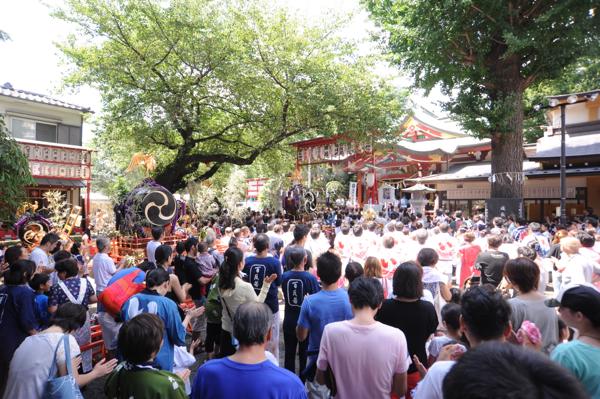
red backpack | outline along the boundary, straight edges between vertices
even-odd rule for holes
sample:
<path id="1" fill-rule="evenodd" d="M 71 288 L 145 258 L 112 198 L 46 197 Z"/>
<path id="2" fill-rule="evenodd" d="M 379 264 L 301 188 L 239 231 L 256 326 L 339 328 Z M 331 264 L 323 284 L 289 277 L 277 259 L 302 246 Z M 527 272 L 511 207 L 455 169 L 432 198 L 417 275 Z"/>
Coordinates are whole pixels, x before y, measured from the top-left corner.
<path id="1" fill-rule="evenodd" d="M 119 315 L 122 307 L 127 300 L 134 295 L 145 289 L 145 283 L 135 283 L 134 280 L 143 270 L 137 270 L 128 274 L 117 280 L 110 285 L 99 295 L 98 299 L 105 308 L 106 312 L 115 317 Z"/>

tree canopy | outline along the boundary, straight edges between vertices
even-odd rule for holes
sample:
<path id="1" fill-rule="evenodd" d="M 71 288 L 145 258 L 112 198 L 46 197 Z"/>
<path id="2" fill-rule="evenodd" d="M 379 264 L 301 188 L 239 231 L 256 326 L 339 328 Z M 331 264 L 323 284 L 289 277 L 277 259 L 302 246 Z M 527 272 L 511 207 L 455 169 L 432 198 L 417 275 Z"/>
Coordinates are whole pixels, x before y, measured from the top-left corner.
<path id="1" fill-rule="evenodd" d="M 596 0 L 461 0 L 363 0 L 374 19 L 378 21 L 389 34 L 387 40 L 397 63 L 411 73 L 417 86 L 430 89 L 439 84 L 450 100 L 446 107 L 462 122 L 464 127 L 481 137 L 492 137 L 492 173 L 499 178 L 492 181 L 492 198 L 522 198 L 522 153 L 524 108 L 523 99 L 525 90 L 535 84 L 559 77 L 564 70 L 582 57 L 598 54 L 600 40 L 600 24 Z"/>
<path id="2" fill-rule="evenodd" d="M 88 84 L 100 89 L 104 110 L 97 145 L 112 142 L 111 147 L 123 157 L 135 150 L 154 154 L 158 162 L 155 180 L 172 191 L 184 188 L 189 181 L 199 181 L 212 177 L 224 164 L 250 165 L 264 152 L 290 140 L 309 136 L 353 132 L 358 138 L 369 132 L 389 133 L 401 117 L 403 97 L 371 72 L 372 57 L 356 57 L 355 46 L 336 35 L 337 25 L 310 26 L 295 19 L 282 10 L 272 8 L 267 2 L 190 0 L 168 2 L 158 1 L 119 0 L 110 2 L 99 0 L 68 0 L 65 7 L 55 12 L 56 16 L 77 26 L 78 34 L 59 46 L 66 59 L 74 67 L 65 80 L 70 85 Z"/>

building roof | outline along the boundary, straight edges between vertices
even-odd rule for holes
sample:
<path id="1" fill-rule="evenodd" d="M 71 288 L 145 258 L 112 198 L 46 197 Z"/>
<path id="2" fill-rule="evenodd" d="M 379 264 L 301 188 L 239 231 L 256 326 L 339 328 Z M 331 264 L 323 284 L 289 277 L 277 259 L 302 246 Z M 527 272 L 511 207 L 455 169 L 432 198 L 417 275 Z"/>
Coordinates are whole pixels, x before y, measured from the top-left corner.
<path id="1" fill-rule="evenodd" d="M 583 134 L 571 135 L 567 135 L 565 141 L 566 157 L 579 157 L 600 156 L 600 130 Z M 530 158 L 544 160 L 545 159 L 560 158 L 561 146 L 561 135 L 554 135 L 552 136 L 546 136 L 538 139 L 536 146 L 536 153 Z"/>
<path id="2" fill-rule="evenodd" d="M 75 110 L 84 113 L 90 113 L 92 112 L 90 108 L 68 103 L 58 99 L 53 98 L 47 95 L 12 88 L 14 87 L 8 82 L 0 86 L 0 95 L 17 99 L 29 101 L 64 108 Z"/>
<path id="3" fill-rule="evenodd" d="M 44 186 L 75 187 L 80 187 L 78 188 L 86 187 L 86 183 L 84 181 L 75 179 L 48 178 L 33 177 L 37 186 Z"/>
<path id="4" fill-rule="evenodd" d="M 568 93 L 549 96 L 547 96 L 547 98 L 552 99 L 556 99 L 560 101 L 565 100 L 570 96 L 583 97 L 588 97 L 596 95 L 596 96 L 600 93 L 600 89 L 596 89 L 590 91 L 584 92 Z"/>
<path id="5" fill-rule="evenodd" d="M 410 181 L 415 181 L 421 183 L 432 183 L 452 181 L 471 180 L 483 180 L 488 178 L 491 174 L 491 162 L 480 162 L 473 163 L 454 165 L 449 168 L 448 172 L 424 177 L 408 179 Z M 555 176 L 560 174 L 560 169 L 543 169 L 540 163 L 529 161 L 523 161 L 523 170 L 526 176 L 534 177 L 541 176 Z M 566 170 L 567 174 L 571 175 L 576 174 L 600 174 L 600 167 L 573 167 Z"/>
<path id="6" fill-rule="evenodd" d="M 446 173 L 437 174 L 419 178 L 411 179 L 409 180 L 417 181 L 421 183 L 439 182 L 472 179 L 485 179 L 489 177 L 491 173 L 491 162 L 478 162 L 476 163 L 472 163 L 452 165 Z M 541 165 L 536 162 L 525 161 L 523 164 L 523 169 L 526 173 L 534 169 L 541 169 Z"/>

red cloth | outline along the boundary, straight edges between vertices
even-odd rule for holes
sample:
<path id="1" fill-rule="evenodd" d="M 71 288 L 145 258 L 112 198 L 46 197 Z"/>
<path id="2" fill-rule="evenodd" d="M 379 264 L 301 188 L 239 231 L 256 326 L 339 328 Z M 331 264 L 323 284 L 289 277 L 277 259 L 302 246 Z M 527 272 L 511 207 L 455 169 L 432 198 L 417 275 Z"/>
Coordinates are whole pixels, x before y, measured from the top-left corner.
<path id="1" fill-rule="evenodd" d="M 412 399 L 411 391 L 415 388 L 420 381 L 421 379 L 420 373 L 418 371 L 411 373 L 407 374 L 407 389 L 405 395 L 405 399 Z M 392 394 L 391 395 L 391 399 L 399 399 L 398 395 Z"/>
<path id="2" fill-rule="evenodd" d="M 464 284 L 464 281 L 472 275 L 479 275 L 478 271 L 474 269 L 475 262 L 478 256 L 482 249 L 477 245 L 467 244 L 459 249 L 459 253 L 461 258 L 461 265 L 459 287 L 462 288 Z"/>

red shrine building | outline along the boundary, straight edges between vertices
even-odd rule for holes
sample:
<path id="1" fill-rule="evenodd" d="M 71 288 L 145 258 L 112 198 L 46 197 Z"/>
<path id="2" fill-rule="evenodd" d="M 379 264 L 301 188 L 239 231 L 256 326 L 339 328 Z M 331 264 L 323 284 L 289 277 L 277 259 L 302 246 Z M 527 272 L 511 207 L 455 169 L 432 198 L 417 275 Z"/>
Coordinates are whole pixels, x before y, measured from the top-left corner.
<path id="1" fill-rule="evenodd" d="M 430 205 L 451 211 L 462 210 L 469 216 L 476 209 L 483 209 L 491 191 L 490 181 L 496 177 L 491 175 L 490 140 L 478 140 L 451 119 L 439 116 L 418 106 L 400 128 L 392 145 L 360 145 L 342 135 L 328 138 L 316 138 L 291 144 L 297 149 L 297 166 L 309 169 L 314 165 L 327 163 L 352 175 L 356 182 L 351 184 L 350 197 L 354 198 L 352 188 L 356 186 L 355 202 L 360 205 L 385 205 L 407 195 L 398 190 L 419 183 L 424 184 L 437 190 L 427 195 Z M 556 104 L 546 112 L 547 126 L 543 127 L 543 136 L 535 143 L 523 145 L 523 175 L 524 183 L 523 216 L 530 220 L 542 220 L 559 215 L 560 195 L 560 150 L 561 130 L 560 105 L 565 103 L 566 157 L 566 213 L 571 217 L 581 216 L 588 207 L 600 214 L 600 89 L 588 92 L 557 95 L 548 98 Z"/>
<path id="2" fill-rule="evenodd" d="M 412 184 L 408 180 L 446 172 L 450 165 L 481 162 L 487 158 L 491 148 L 490 140 L 480 140 L 467 133 L 452 120 L 440 117 L 424 108 L 418 107 L 402 125 L 397 134 L 397 139 L 392 145 L 392 151 L 389 144 L 379 145 L 376 141 L 373 145 L 358 144 L 345 136 L 323 137 L 292 143 L 297 151 L 297 166 L 309 169 L 314 165 L 329 164 L 356 177 L 356 193 L 352 192 L 355 185 L 351 184 L 350 198 L 355 196 L 355 202 L 361 206 L 366 204 L 383 205 L 391 202 L 396 203 L 400 197 L 400 189 Z M 310 184 L 310 170 L 308 174 Z"/>

